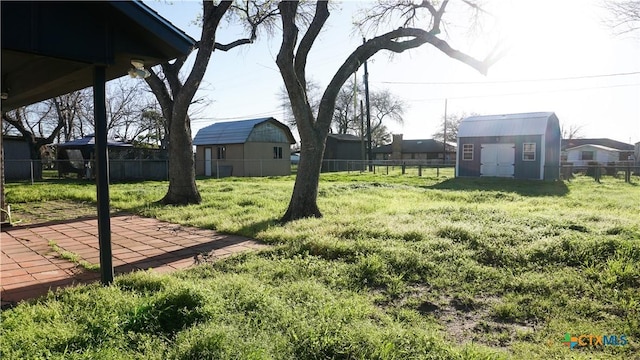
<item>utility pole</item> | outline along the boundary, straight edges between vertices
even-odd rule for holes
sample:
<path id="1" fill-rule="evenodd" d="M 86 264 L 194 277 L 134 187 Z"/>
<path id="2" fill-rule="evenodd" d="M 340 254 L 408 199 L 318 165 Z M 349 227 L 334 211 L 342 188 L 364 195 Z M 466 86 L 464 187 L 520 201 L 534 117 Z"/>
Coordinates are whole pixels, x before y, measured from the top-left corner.
<path id="1" fill-rule="evenodd" d="M 371 132 L 370 104 L 369 89 L 368 83 L 369 77 L 367 63 L 365 60 L 364 67 L 364 72 L 365 72 L 364 76 L 365 96 L 366 107 L 367 125 L 367 150 L 368 156 L 369 172 L 373 172 L 372 155 Z M 363 36 L 363 44 L 366 43 L 366 39 Z"/>
<path id="2" fill-rule="evenodd" d="M 365 161 L 366 159 L 365 144 L 364 140 L 365 136 L 364 131 L 364 105 L 361 99 L 360 101 L 360 109 L 361 107 L 360 116 L 360 122 L 361 154 L 362 160 Z M 364 171 L 365 167 L 366 167 L 363 162 L 362 165 L 361 171 Z"/>
<path id="3" fill-rule="evenodd" d="M 447 133 L 447 99 L 445 99 L 444 116 L 444 122 L 443 141 L 443 164 L 447 163 L 446 162 L 446 153 L 447 145 L 446 147 Z"/>

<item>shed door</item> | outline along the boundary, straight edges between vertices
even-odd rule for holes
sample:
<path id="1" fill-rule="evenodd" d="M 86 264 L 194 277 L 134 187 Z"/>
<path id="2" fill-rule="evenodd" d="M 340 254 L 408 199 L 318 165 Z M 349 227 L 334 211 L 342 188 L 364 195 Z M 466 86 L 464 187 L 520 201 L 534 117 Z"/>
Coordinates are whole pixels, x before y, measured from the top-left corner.
<path id="1" fill-rule="evenodd" d="M 514 177 L 515 151 L 515 144 L 481 144 L 481 153 L 480 162 L 481 160 L 480 172 L 481 176 L 508 177 Z"/>
<path id="2" fill-rule="evenodd" d="M 212 148 L 208 147 L 204 149 L 205 155 L 205 176 L 212 176 Z"/>

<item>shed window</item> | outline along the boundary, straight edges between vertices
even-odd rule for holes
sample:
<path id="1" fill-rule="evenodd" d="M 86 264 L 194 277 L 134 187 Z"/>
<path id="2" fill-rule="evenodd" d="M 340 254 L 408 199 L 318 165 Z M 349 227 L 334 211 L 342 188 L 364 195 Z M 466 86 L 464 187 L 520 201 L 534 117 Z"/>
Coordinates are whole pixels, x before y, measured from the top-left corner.
<path id="1" fill-rule="evenodd" d="M 535 161 L 536 159 L 536 144 L 534 143 L 523 143 L 523 153 L 522 157 L 523 161 Z"/>
<path id="2" fill-rule="evenodd" d="M 273 158 L 276 159 L 282 159 L 282 147 L 273 147 Z"/>
<path id="3" fill-rule="evenodd" d="M 217 159 L 226 159 L 226 147 L 224 146 L 221 146 L 217 147 Z"/>
<path id="4" fill-rule="evenodd" d="M 582 151 L 581 154 L 581 160 L 593 160 L 594 158 L 594 152 L 592 151 Z"/>
<path id="5" fill-rule="evenodd" d="M 466 160 L 468 161 L 473 160 L 473 155 L 474 145 L 472 144 L 463 144 L 463 147 L 462 160 Z"/>

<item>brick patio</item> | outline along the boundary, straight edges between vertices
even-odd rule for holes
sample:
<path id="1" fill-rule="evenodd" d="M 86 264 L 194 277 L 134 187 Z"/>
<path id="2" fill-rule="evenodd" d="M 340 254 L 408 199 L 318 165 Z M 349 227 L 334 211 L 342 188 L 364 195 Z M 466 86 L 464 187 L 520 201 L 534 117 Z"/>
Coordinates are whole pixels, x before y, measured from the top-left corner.
<path id="1" fill-rule="evenodd" d="M 54 251 L 50 242 L 55 243 L 60 249 L 77 255 L 80 259 L 92 264 L 99 264 L 97 219 L 93 218 L 61 222 L 38 224 L 4 228 L 0 234 L 0 277 L 2 308 L 23 300 L 38 297 L 58 288 L 77 284 L 99 281 L 101 275 L 96 271 L 89 271 L 75 263 L 62 258 L 58 252 Z M 196 261 L 196 255 L 206 253 L 215 258 L 222 258 L 238 252 L 266 248 L 264 244 L 245 237 L 218 234 L 214 231 L 181 226 L 153 219 L 136 216 L 115 216 L 111 218 L 113 266 L 116 275 L 142 269 L 160 272 L 168 272 L 193 266 Z"/>

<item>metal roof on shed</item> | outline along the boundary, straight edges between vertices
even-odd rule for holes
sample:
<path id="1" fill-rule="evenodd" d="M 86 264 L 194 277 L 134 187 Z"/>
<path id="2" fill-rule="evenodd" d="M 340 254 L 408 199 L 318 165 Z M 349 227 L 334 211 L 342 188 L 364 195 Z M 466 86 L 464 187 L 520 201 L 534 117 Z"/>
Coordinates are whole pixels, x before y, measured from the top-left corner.
<path id="1" fill-rule="evenodd" d="M 545 134 L 548 124 L 549 119 L 556 116 L 553 112 L 535 112 L 531 113 L 508 114 L 500 115 L 474 116 L 463 119 L 460 123 L 458 130 L 458 137 L 510 136 L 527 135 L 541 135 Z"/>
<path id="2" fill-rule="evenodd" d="M 235 144 L 245 143 L 256 125 L 269 121 L 280 127 L 285 131 L 290 143 L 294 144 L 295 140 L 288 127 L 272 117 L 264 118 L 215 123 L 199 130 L 193 141 L 193 145 L 212 145 Z"/>

